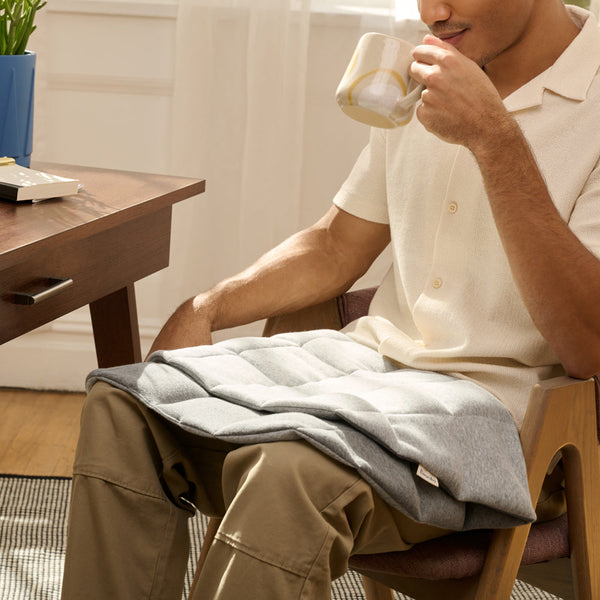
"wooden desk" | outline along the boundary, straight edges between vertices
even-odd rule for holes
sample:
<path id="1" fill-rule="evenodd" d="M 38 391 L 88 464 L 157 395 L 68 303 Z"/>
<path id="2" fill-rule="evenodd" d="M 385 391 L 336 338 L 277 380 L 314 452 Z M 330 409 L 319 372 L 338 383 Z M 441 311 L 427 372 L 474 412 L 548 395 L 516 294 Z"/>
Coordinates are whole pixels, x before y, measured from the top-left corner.
<path id="1" fill-rule="evenodd" d="M 142 359 L 135 301 L 134 282 L 167 266 L 169 259 L 172 204 L 204 192 L 205 182 L 197 179 L 71 166 L 37 163 L 34 168 L 82 180 L 85 188 L 76 195 L 32 204 L 0 201 L 0 344 L 10 340 L 87 304 L 90 308 L 98 363 L 102 367 L 138 362 Z"/>

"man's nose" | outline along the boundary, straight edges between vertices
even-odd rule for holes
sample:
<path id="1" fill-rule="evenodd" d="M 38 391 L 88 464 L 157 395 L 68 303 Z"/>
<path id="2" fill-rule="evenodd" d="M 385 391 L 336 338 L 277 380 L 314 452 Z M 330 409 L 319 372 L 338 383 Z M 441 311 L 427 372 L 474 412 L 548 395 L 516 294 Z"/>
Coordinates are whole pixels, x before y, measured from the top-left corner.
<path id="1" fill-rule="evenodd" d="M 435 22 L 442 22 L 448 20 L 452 14 L 452 9 L 449 2 L 446 0 L 418 0 L 418 7 L 422 21 L 428 26 L 432 26 Z"/>

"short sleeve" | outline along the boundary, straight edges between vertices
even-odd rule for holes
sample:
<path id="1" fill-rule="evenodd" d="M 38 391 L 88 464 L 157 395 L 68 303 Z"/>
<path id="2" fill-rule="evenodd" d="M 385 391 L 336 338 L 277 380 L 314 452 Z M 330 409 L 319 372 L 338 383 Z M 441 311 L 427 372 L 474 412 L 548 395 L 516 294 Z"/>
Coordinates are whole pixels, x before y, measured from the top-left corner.
<path id="1" fill-rule="evenodd" d="M 582 193 L 577 200 L 573 210 L 569 219 L 569 227 L 577 237 L 596 257 L 600 258 L 600 165 L 598 165 L 589 178 L 584 188 Z"/>
<path id="2" fill-rule="evenodd" d="M 334 198 L 334 204 L 343 210 L 360 218 L 379 223 L 389 223 L 386 187 L 386 138 L 384 130 L 372 128 L 369 143 L 362 151 L 350 174 Z"/>

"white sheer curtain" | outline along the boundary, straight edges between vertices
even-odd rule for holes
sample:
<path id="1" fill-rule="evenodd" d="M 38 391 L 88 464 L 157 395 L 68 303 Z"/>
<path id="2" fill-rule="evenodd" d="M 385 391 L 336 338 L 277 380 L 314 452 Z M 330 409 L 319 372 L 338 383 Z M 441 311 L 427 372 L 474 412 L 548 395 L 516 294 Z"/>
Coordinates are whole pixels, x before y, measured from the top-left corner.
<path id="1" fill-rule="evenodd" d="M 299 227 L 300 179 L 302 159 L 310 0 L 180 0 L 177 24 L 177 47 L 173 107 L 171 171 L 207 178 L 207 193 L 195 202 L 187 202 L 176 214 L 174 242 L 187 245 L 187 263 L 180 273 L 190 281 L 180 283 L 190 294 L 242 268 Z"/>
<path id="2" fill-rule="evenodd" d="M 179 0 L 173 117 L 172 172 L 207 178 L 207 193 L 197 200 L 177 207 L 173 241 L 179 264 L 184 253 L 186 262 L 178 268 L 180 280 L 176 284 L 179 294 L 191 294 L 239 270 L 283 239 L 307 224 L 301 221 L 312 211 L 306 205 L 316 201 L 302 187 L 305 123 L 307 111 L 312 109 L 307 98 L 307 71 L 311 25 L 317 9 L 330 15 L 344 2 L 331 0 L 297 0 Z M 364 30 L 370 29 L 369 18 L 357 16 L 354 21 L 363 21 Z M 390 0 L 388 12 L 391 24 L 394 14 L 394 2 Z M 349 59 L 351 50 L 343 50 L 340 65 Z M 331 80 L 331 99 L 338 81 Z M 381 24 L 381 2 L 377 20 Z M 324 56 L 323 61 L 331 61 L 332 56 Z"/>

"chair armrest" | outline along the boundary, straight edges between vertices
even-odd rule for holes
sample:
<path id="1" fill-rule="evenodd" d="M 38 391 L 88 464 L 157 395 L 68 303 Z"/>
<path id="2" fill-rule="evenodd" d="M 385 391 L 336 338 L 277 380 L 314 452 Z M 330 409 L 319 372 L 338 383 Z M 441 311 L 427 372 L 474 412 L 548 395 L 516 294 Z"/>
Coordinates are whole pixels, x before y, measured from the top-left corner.
<path id="1" fill-rule="evenodd" d="M 338 298 L 333 298 L 322 303 L 312 306 L 304 308 L 294 312 L 278 316 L 270 317 L 266 322 L 263 331 L 263 336 L 270 336 L 281 333 L 300 331 L 306 331 L 318 329 L 332 329 L 339 330 L 342 326 L 338 305 Z"/>
<path id="2" fill-rule="evenodd" d="M 339 330 L 353 320 L 368 313 L 369 305 L 377 288 L 366 288 L 361 290 L 351 291 L 316 305 L 304 308 L 294 312 L 278 316 L 270 317 L 267 321 L 263 330 L 263 335 L 268 337 L 279 333 L 320 329 L 330 329 Z"/>
<path id="3" fill-rule="evenodd" d="M 597 424 L 595 385 L 594 379 L 580 380 L 562 376 L 541 382 L 533 387 L 520 435 L 527 469 L 532 500 L 535 505 L 548 468 L 558 451 L 576 447 L 580 453 L 584 447 L 597 446 Z"/>

